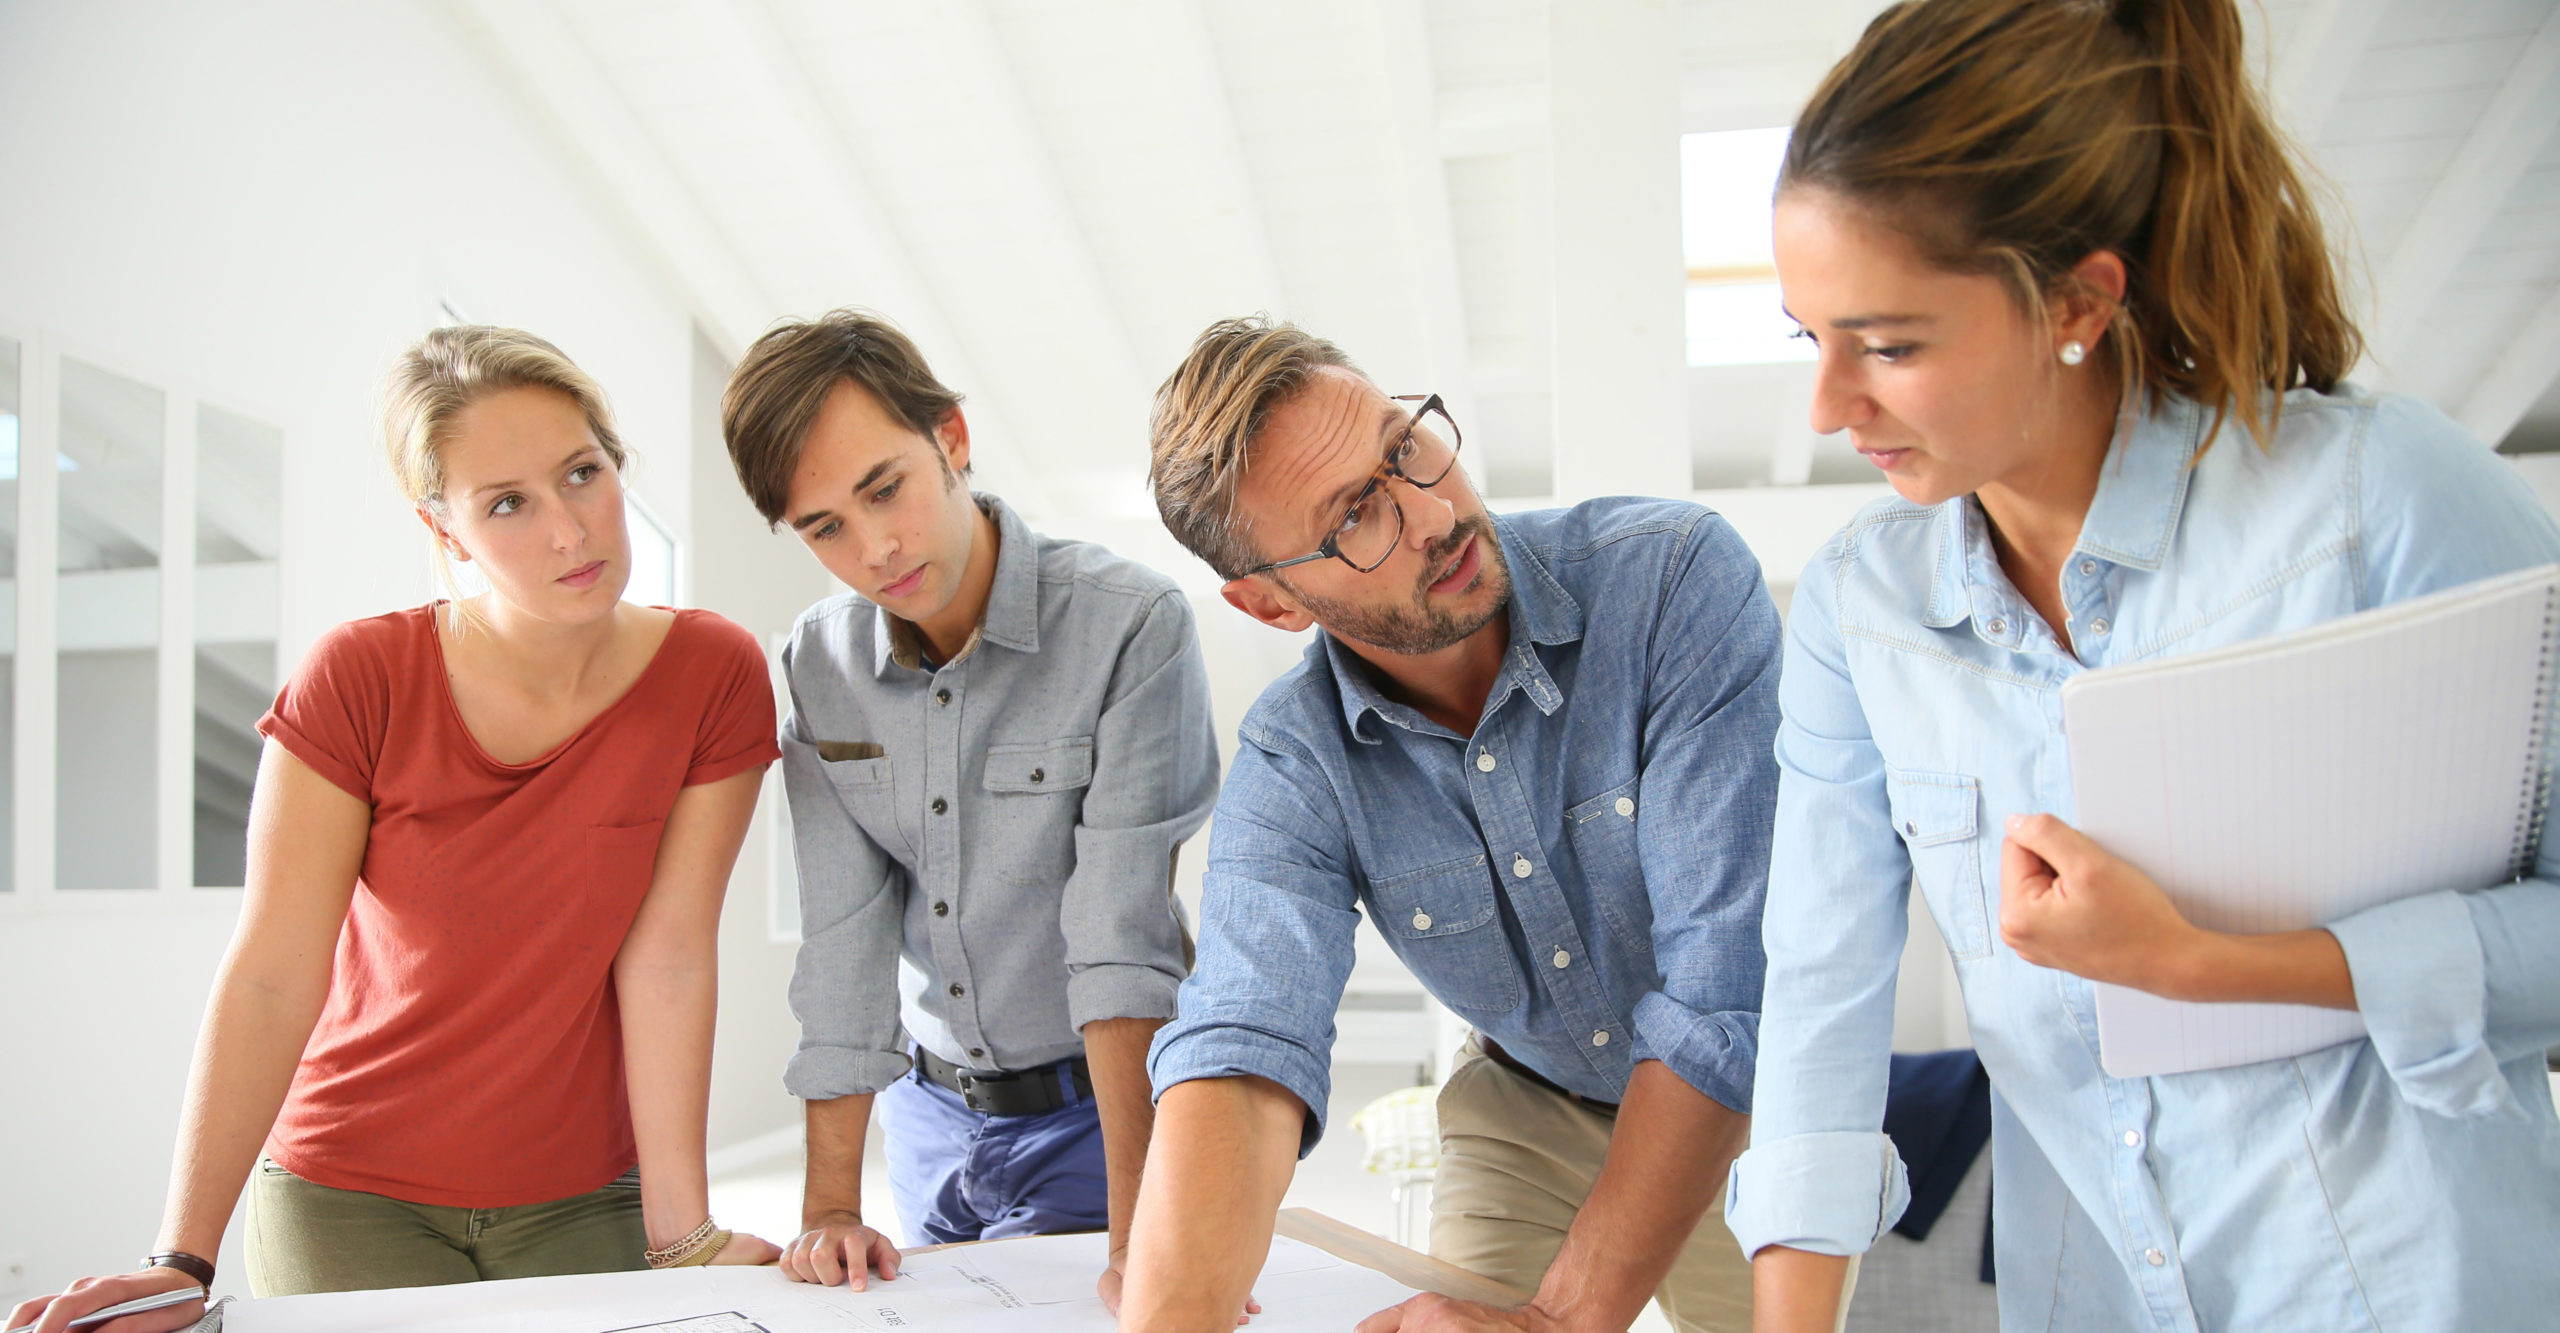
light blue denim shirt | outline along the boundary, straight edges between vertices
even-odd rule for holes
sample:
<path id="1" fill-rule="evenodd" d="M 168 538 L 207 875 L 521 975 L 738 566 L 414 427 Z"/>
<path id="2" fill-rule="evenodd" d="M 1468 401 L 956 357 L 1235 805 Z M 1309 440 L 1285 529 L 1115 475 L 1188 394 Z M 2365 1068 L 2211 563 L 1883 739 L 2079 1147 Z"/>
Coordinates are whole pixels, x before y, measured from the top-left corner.
<path id="1" fill-rule="evenodd" d="M 2560 1136 L 2543 1064 L 2560 1022 L 2560 849 L 2545 843 L 2532 880 L 2404 900 L 2334 922 L 2371 1037 L 2289 1060 L 2145 1080 L 2102 1074 L 2090 984 L 2022 961 L 1998 938 L 2001 828 L 2012 812 L 2072 813 L 2059 690 L 2082 669 L 2211 649 L 2560 558 L 2560 536 L 2513 469 L 2434 410 L 2407 398 L 2294 392 L 2266 450 L 2233 424 L 2199 455 L 2210 415 L 2178 399 L 2124 420 L 2062 584 L 2077 661 L 2001 572 L 1977 502 L 1871 504 L 1812 561 L 1792 606 L 1777 753 L 1783 774 L 1766 927 L 1769 966 L 1752 1147 L 1732 1171 L 1727 1216 L 1746 1253 L 1772 1243 L 1837 1255 L 1864 1252 L 1908 1201 L 1903 1166 L 1879 1131 L 1908 889 L 1914 877 L 1955 959 L 1973 1035 L 1997 1091 L 1993 1170 L 2003 1329 L 2162 1330 L 2526 1329 L 2560 1327 Z"/>
<path id="2" fill-rule="evenodd" d="M 1759 923 L 1776 774 L 1769 747 L 1776 723 L 1779 625 L 1754 558 L 1722 519 L 1689 502 L 1614 499 L 1494 519 L 1513 583 L 1508 654 L 1472 736 L 1459 736 L 1380 692 L 1365 666 L 1325 634 L 1250 709 L 1210 836 L 1198 965 L 1150 1056 L 1157 1092 L 1189 1079 L 1248 1074 L 1278 1081 L 1309 1108 L 1304 1149 L 1322 1134 L 1334 1016 L 1351 965 L 1360 908 L 1433 995 L 1551 1082 L 1591 1098 L 1620 1101 L 1636 1061 L 1654 1059 L 1721 1104 L 1748 1111 L 1762 971 Z"/>

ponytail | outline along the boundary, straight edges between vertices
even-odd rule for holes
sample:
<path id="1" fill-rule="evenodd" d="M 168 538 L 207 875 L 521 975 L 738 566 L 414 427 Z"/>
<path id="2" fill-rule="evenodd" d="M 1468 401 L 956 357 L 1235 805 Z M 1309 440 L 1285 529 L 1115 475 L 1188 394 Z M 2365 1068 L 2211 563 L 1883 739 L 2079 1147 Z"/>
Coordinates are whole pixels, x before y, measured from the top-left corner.
<path id="1" fill-rule="evenodd" d="M 1881 13 L 1809 101 L 1792 134 L 1779 189 L 1812 188 L 1842 196 L 1913 240 L 1939 267 L 2001 276 L 2025 309 L 2038 317 L 2085 256 L 2106 249 L 2126 261 L 2129 288 L 2108 337 L 2125 383 L 2186 398 L 2213 409 L 2215 429 L 2234 415 L 2262 445 L 2271 437 L 2280 393 L 2299 385 L 2332 392 L 2362 351 L 2361 336 L 2345 311 L 2321 222 L 2290 150 L 2274 126 L 2244 65 L 2242 19 L 2230 0 L 1908 0 Z"/>

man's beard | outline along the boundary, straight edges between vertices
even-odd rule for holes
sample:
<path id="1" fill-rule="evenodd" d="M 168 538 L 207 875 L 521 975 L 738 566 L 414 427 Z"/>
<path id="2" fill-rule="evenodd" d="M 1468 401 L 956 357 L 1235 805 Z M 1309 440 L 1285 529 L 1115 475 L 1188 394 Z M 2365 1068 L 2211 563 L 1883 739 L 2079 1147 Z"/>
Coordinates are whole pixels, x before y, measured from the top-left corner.
<path id="1" fill-rule="evenodd" d="M 1330 633 L 1383 651 L 1403 655 L 1420 655 L 1447 648 L 1471 636 L 1507 609 L 1510 592 L 1507 570 L 1499 539 L 1488 517 L 1478 514 L 1460 520 L 1450 533 L 1427 552 L 1412 604 L 1398 607 L 1374 607 L 1330 600 L 1291 586 L 1291 591 Z M 1478 538 L 1481 561 L 1478 577 L 1494 594 L 1483 610 L 1463 616 L 1429 603 L 1428 588 L 1446 572 L 1449 563 L 1470 536 Z"/>

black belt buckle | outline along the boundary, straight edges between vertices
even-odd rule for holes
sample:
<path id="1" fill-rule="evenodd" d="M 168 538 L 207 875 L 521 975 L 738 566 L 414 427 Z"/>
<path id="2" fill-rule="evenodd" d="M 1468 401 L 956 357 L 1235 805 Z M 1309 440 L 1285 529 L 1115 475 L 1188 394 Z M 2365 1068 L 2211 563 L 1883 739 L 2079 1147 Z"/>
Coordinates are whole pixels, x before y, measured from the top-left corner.
<path id="1" fill-rule="evenodd" d="M 1016 1071 L 984 1074 L 963 1070 L 957 1072 L 958 1091 L 968 1109 L 981 1114 L 996 1115 L 1020 1114 L 1014 1108 L 1018 1103 L 1005 1099 L 997 1089 L 1011 1090 L 1021 1077 Z"/>

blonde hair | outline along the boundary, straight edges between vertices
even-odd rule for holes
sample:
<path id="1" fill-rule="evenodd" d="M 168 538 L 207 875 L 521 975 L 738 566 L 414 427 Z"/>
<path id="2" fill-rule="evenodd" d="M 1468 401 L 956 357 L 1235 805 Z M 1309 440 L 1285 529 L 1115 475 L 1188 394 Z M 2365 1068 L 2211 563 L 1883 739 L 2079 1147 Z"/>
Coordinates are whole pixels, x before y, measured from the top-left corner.
<path id="1" fill-rule="evenodd" d="M 2126 262 L 2129 287 L 2109 330 L 2122 382 L 2210 407 L 2216 428 L 2233 415 L 2263 444 L 2271 437 L 2282 392 L 2299 384 L 2330 393 L 2361 355 L 2361 336 L 2344 306 L 2318 212 L 2292 152 L 2267 113 L 2243 63 L 2243 20 L 2233 0 L 1906 0 L 1879 13 L 1853 51 L 1833 68 L 1794 124 L 1779 187 L 1829 191 L 1894 227 L 1941 268 L 1999 276 L 2033 318 L 2083 257 L 2106 249 Z"/>
<path id="2" fill-rule="evenodd" d="M 1233 579 L 1260 562 L 1251 543 L 1248 518 L 1237 511 L 1236 500 L 1252 438 L 1276 408 L 1326 366 L 1361 374 L 1341 348 L 1292 324 L 1257 316 L 1222 320 L 1207 327 L 1156 394 L 1150 420 L 1150 482 L 1162 520 L 1177 539 L 1225 578 Z"/>
<path id="3" fill-rule="evenodd" d="M 433 329 L 399 355 L 386 379 L 382 391 L 382 434 L 393 471 L 407 500 L 441 521 L 448 515 L 444 491 L 447 479 L 441 454 L 456 418 L 471 405 L 494 393 L 531 386 L 559 392 L 576 404 L 597 441 L 619 473 L 628 459 L 602 387 L 550 342 L 523 330 L 485 325 L 459 325 Z M 463 605 L 452 567 L 441 542 L 433 542 L 431 556 L 459 623 Z"/>

